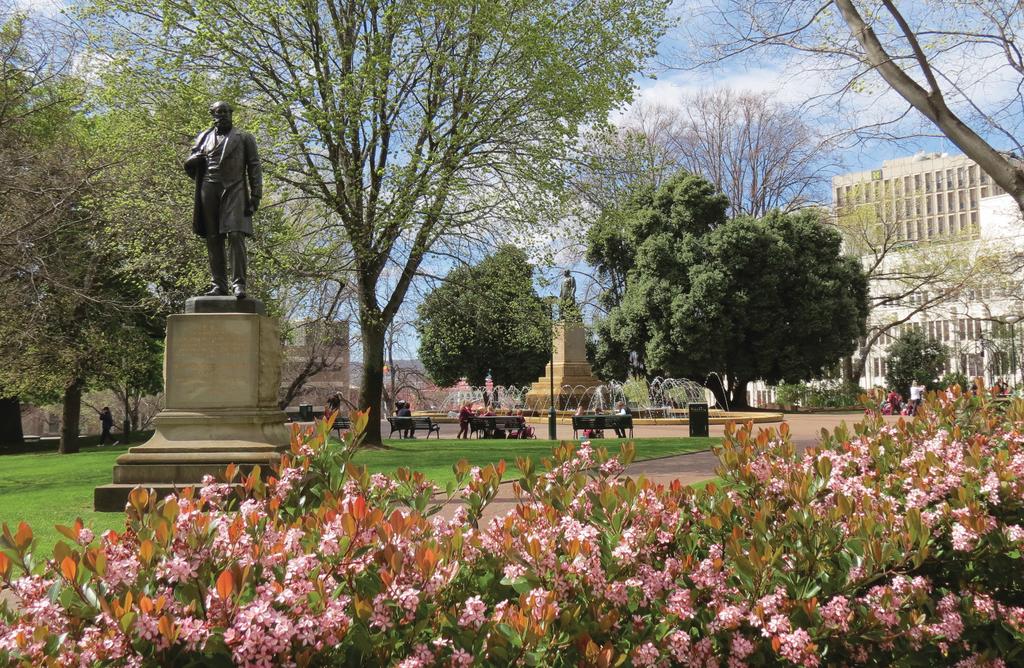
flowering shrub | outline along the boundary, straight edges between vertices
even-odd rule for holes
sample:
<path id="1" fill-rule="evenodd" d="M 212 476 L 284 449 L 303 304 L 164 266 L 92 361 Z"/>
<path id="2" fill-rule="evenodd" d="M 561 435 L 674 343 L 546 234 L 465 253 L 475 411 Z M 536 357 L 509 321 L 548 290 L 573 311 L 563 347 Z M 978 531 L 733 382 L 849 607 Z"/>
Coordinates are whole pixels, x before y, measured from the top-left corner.
<path id="1" fill-rule="evenodd" d="M 721 452 L 723 488 L 662 487 L 620 476 L 634 454 L 627 443 L 616 458 L 585 443 L 560 445 L 539 471 L 531 460 L 518 460 L 517 507 L 503 515 L 482 519 L 503 475 L 504 464 L 480 469 L 456 464 L 458 483 L 442 493 L 417 474 L 371 475 L 351 462 L 363 414 L 341 448 L 327 444 L 329 423 L 297 437 L 274 478 L 228 472 L 224 481 L 162 500 L 136 489 L 126 512 L 126 530 L 95 537 L 77 521 L 48 559 L 33 555 L 31 529 L 4 530 L 0 573 L 7 610 L 0 614 L 0 663 L 23 665 L 429 665 L 743 666 L 748 665 L 1013 665 L 1024 661 L 1024 597 L 1019 574 L 1024 476 L 1024 402 L 1004 404 L 956 395 L 933 398 L 914 421 L 889 425 L 872 413 L 857 427 L 824 434 L 820 447 L 798 453 L 786 428 L 754 434 L 752 426 L 729 429 Z M 438 513 L 447 502 L 459 505 L 450 520 Z"/>

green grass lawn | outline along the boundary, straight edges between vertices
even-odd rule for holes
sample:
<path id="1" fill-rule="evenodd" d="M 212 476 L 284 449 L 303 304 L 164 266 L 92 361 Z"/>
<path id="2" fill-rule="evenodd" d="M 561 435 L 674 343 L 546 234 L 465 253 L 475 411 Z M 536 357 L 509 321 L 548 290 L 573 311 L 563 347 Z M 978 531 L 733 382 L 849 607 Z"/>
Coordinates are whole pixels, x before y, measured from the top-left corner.
<path id="1" fill-rule="evenodd" d="M 515 463 L 517 457 L 530 456 L 540 468 L 542 458 L 549 455 L 557 441 L 541 440 L 492 440 L 417 439 L 388 441 L 391 450 L 366 450 L 356 455 L 356 462 L 368 466 L 371 472 L 393 473 L 400 466 L 420 471 L 440 485 L 454 479 L 452 465 L 461 459 L 467 460 L 470 465 L 482 466 L 504 460 L 508 467 L 505 477 L 509 479 L 517 474 Z M 636 460 L 651 459 L 690 452 L 708 450 L 712 445 L 720 442 L 720 438 L 633 438 L 637 453 Z M 606 438 L 592 441 L 593 447 L 606 447 L 611 455 L 617 453 L 620 445 L 625 439 Z"/>
<path id="2" fill-rule="evenodd" d="M 14 529 L 20 521 L 27 521 L 40 541 L 40 550 L 47 554 L 60 536 L 52 527 L 56 524 L 70 525 L 78 516 L 97 533 L 109 529 L 122 530 L 123 522 L 121 513 L 97 513 L 92 510 L 93 488 L 110 482 L 114 461 L 129 445 L 101 448 L 86 446 L 76 455 L 61 455 L 54 453 L 0 455 L 0 522 L 6 522 Z M 504 459 L 508 465 L 507 480 L 516 477 L 515 458 L 530 455 L 539 466 L 542 457 L 549 455 L 555 442 L 543 440 L 488 440 L 417 439 L 413 440 L 389 440 L 390 449 L 361 451 L 356 458 L 357 462 L 366 465 L 374 472 L 392 472 L 400 466 L 422 471 L 441 486 L 453 478 L 452 465 L 460 459 L 465 459 L 472 465 L 484 465 Z M 704 450 L 719 442 L 719 438 L 635 438 L 638 460 Z M 611 453 L 617 452 L 622 439 L 595 439 L 594 445 L 607 447 Z"/>

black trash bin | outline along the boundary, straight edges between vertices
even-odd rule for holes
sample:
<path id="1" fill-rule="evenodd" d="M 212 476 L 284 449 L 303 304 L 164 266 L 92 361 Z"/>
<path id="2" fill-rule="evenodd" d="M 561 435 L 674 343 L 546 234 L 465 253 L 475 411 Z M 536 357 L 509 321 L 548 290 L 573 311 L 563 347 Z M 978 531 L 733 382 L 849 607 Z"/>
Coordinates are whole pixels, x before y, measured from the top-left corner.
<path id="1" fill-rule="evenodd" d="M 709 409 L 708 404 L 704 403 L 688 403 L 689 433 L 690 437 L 709 437 Z"/>
<path id="2" fill-rule="evenodd" d="M 300 421 L 307 422 L 313 421 L 314 418 L 313 407 L 311 404 L 299 404 L 299 417 Z"/>

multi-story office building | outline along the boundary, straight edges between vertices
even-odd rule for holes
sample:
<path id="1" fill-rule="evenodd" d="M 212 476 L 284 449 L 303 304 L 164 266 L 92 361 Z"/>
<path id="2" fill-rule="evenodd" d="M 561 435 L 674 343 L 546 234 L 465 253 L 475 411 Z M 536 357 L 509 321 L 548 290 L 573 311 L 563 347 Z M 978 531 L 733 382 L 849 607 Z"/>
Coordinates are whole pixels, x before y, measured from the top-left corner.
<path id="1" fill-rule="evenodd" d="M 889 248 L 865 258 L 865 264 L 882 262 L 878 274 L 892 276 L 907 272 L 892 269 L 900 263 L 911 263 L 929 253 L 964 259 L 984 253 L 1018 251 L 1023 233 L 1021 215 L 1013 200 L 967 157 L 932 153 L 886 161 L 877 169 L 841 175 L 833 179 L 833 195 L 837 213 L 866 209 L 875 223 L 885 226 Z M 868 328 L 888 327 L 885 334 L 867 351 L 862 343 L 858 355 L 866 356 L 859 382 L 866 387 L 885 385 L 887 348 L 899 335 L 911 328 L 945 344 L 952 354 L 946 371 L 959 371 L 970 377 L 983 376 L 989 383 L 1000 377 L 1021 379 L 1021 333 L 1015 323 L 1023 314 L 1019 296 L 1003 289 L 1001 281 L 978 278 L 953 289 L 939 277 L 934 285 L 920 284 L 908 292 L 907 283 L 895 286 L 892 280 L 874 280 L 871 287 L 873 296 L 902 294 L 902 298 L 872 309 Z"/>
<path id="2" fill-rule="evenodd" d="M 909 157 L 884 161 L 881 168 L 833 177 L 833 202 L 838 209 L 869 203 L 878 204 L 880 216 L 897 222 L 895 233 L 899 239 L 919 241 L 979 234 L 981 199 L 1004 193 L 972 160 L 964 156 L 953 156 L 943 153 L 923 153 Z"/>

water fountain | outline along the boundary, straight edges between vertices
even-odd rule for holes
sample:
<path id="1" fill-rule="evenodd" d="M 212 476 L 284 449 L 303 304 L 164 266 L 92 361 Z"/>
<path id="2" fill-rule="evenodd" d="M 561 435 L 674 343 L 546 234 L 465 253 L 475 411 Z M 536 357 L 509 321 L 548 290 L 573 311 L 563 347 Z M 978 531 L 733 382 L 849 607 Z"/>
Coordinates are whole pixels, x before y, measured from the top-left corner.
<path id="1" fill-rule="evenodd" d="M 636 420 L 649 420 L 653 423 L 685 424 L 688 417 L 688 403 L 707 403 L 711 411 L 712 424 L 731 420 L 765 422 L 779 422 L 781 415 L 762 413 L 736 413 L 720 407 L 712 390 L 696 381 L 684 378 L 656 377 L 650 380 L 634 377 L 623 381 L 610 381 L 597 386 L 569 385 L 556 386 L 562 403 L 558 411 L 560 421 L 564 422 L 581 407 L 585 414 L 613 412 L 620 401 L 628 405 Z M 489 395 L 489 405 L 497 414 L 521 412 L 535 420 L 545 419 L 549 408 L 548 399 L 528 396 L 530 386 L 473 385 L 463 382 L 450 390 L 435 414 L 435 418 L 455 420 L 462 406 L 468 404 L 476 411 L 484 406 L 483 397 L 485 390 Z"/>
<path id="2" fill-rule="evenodd" d="M 439 407 L 440 411 L 448 413 L 457 413 L 463 406 L 468 404 L 475 409 L 482 408 L 484 404 L 484 393 L 487 392 L 489 396 L 488 405 L 494 408 L 496 412 L 521 410 L 526 408 L 524 401 L 524 397 L 528 389 L 527 387 L 495 385 L 490 386 L 484 385 L 473 386 L 462 383 L 453 388 L 447 395 Z"/>
<path id="3" fill-rule="evenodd" d="M 656 377 L 650 381 L 640 378 L 632 378 L 624 382 L 613 381 L 594 387 L 579 385 L 562 385 L 560 395 L 565 401 L 564 411 L 574 412 L 580 405 L 587 413 L 612 411 L 619 401 L 626 403 L 634 413 L 670 415 L 674 412 L 685 413 L 687 404 L 707 402 L 713 408 L 716 400 L 710 390 L 693 380 Z M 497 412 L 521 410 L 537 413 L 544 413 L 549 405 L 526 399 L 528 387 L 495 385 L 490 389 L 485 385 L 474 386 L 463 383 L 450 390 L 439 408 L 442 412 L 457 412 L 464 405 L 468 404 L 476 409 L 484 406 L 484 391 L 488 392 L 490 399 L 489 403 Z"/>

